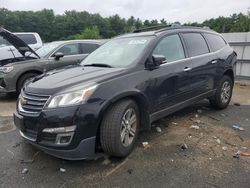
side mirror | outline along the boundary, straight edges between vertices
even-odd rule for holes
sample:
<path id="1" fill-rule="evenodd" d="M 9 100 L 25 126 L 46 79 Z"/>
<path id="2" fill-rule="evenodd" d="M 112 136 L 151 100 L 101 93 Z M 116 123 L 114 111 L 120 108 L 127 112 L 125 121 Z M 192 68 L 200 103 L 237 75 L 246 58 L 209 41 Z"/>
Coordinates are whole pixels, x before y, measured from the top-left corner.
<path id="1" fill-rule="evenodd" d="M 54 55 L 55 60 L 58 60 L 64 56 L 65 55 L 61 52 L 56 52 Z"/>
<path id="2" fill-rule="evenodd" d="M 146 66 L 146 68 L 151 70 L 154 69 L 158 68 L 160 65 L 166 62 L 166 57 L 162 55 L 152 55 L 152 59 L 147 61 Z"/>

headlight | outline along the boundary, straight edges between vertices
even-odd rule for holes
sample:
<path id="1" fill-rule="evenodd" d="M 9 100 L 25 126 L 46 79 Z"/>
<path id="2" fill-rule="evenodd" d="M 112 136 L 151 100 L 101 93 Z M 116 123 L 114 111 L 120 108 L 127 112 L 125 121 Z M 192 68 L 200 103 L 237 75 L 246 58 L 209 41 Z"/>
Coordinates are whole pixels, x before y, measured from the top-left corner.
<path id="1" fill-rule="evenodd" d="M 90 86 L 80 90 L 73 91 L 66 93 L 57 95 L 53 97 L 50 101 L 47 106 L 47 108 L 53 108 L 67 106 L 77 104 L 81 102 L 86 102 L 88 99 L 93 93 L 97 87 L 97 85 L 93 85 L 91 86 Z"/>
<path id="2" fill-rule="evenodd" d="M 1 67 L 0 68 L 0 72 L 7 73 L 11 72 L 14 68 L 13 66 L 3 66 Z"/>

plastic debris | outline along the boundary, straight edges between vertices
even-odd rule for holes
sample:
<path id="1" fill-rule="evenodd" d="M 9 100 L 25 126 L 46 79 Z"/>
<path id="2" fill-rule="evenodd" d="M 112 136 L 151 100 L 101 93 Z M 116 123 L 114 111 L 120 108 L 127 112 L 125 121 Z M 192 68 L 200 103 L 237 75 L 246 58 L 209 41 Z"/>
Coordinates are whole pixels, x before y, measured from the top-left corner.
<path id="1" fill-rule="evenodd" d="M 182 144 L 181 147 L 182 151 L 183 150 L 189 149 L 188 148 L 187 144 Z"/>
<path id="2" fill-rule="evenodd" d="M 27 174 L 29 170 L 26 168 L 24 168 L 21 173 L 23 174 Z"/>
<path id="3" fill-rule="evenodd" d="M 147 142 L 142 142 L 142 144 L 145 150 L 146 149 L 147 149 L 151 147 L 151 145 Z"/>
<path id="4" fill-rule="evenodd" d="M 243 131 L 246 129 L 242 128 L 240 124 L 234 124 L 232 127 L 233 129 Z"/>
<path id="5" fill-rule="evenodd" d="M 235 102 L 234 105 L 237 106 L 241 106 L 241 104 L 237 102 Z"/>
<path id="6" fill-rule="evenodd" d="M 195 118 L 198 118 L 200 116 L 197 114 L 195 114 Z"/>
<path id="7" fill-rule="evenodd" d="M 65 173 L 66 171 L 66 169 L 62 168 L 60 168 L 60 172 Z"/>
<path id="8" fill-rule="evenodd" d="M 157 127 L 155 128 L 156 132 L 161 133 L 162 131 L 163 130 L 159 127 Z"/>
<path id="9" fill-rule="evenodd" d="M 197 125 L 191 125 L 190 128 L 192 129 L 196 129 L 197 131 L 200 127 Z"/>
<path id="10" fill-rule="evenodd" d="M 173 125 L 177 125 L 179 123 L 173 122 L 172 123 Z"/>

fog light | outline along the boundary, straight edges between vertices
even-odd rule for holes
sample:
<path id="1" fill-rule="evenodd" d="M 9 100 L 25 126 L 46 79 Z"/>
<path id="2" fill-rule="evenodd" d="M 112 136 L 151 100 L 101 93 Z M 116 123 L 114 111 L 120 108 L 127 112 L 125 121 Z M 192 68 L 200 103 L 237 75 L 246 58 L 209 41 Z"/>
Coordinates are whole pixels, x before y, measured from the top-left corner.
<path id="1" fill-rule="evenodd" d="M 75 131 L 76 127 L 76 125 L 72 125 L 74 126 L 61 127 L 55 128 L 47 128 L 43 129 L 43 132 L 48 133 L 64 133 L 71 132 Z"/>
<path id="2" fill-rule="evenodd" d="M 70 144 L 70 143 L 73 137 L 74 133 L 75 132 L 70 132 L 72 133 L 57 134 L 55 144 L 60 145 L 66 145 Z"/>

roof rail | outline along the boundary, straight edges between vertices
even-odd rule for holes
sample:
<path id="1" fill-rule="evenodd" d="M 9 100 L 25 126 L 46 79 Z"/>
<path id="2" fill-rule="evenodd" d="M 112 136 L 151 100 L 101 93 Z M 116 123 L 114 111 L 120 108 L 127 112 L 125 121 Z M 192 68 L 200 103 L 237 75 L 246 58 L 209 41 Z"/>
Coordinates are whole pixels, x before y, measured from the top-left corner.
<path id="1" fill-rule="evenodd" d="M 145 31 L 150 31 L 163 28 L 170 27 L 170 25 L 162 24 L 163 25 L 158 25 L 154 26 L 146 27 L 134 30 L 134 31 L 131 32 L 133 33 L 137 33 Z"/>
<path id="2" fill-rule="evenodd" d="M 179 29 L 183 28 L 190 29 L 207 29 L 209 30 L 210 28 L 206 26 L 201 27 L 187 26 L 183 26 L 177 23 L 175 23 L 171 25 L 160 25 L 148 27 L 146 27 L 139 29 L 133 31 L 132 33 L 138 33 L 148 31 L 155 31 L 155 33 L 157 33 L 168 30 L 175 29 Z"/>

